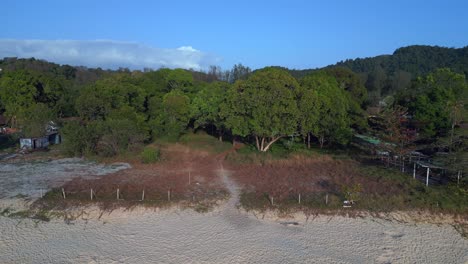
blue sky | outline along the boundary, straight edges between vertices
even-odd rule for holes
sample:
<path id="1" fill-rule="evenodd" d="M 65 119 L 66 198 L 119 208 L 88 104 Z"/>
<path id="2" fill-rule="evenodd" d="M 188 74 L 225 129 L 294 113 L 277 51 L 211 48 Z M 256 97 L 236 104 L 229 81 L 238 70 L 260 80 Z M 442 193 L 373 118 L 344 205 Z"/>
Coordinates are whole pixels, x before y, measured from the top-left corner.
<path id="1" fill-rule="evenodd" d="M 366 57 L 392 53 L 398 47 L 417 44 L 462 47 L 468 45 L 468 1 L 412 1 L 408 0 L 380 1 L 301 1 L 297 0 L 279 1 L 201 1 L 137 1 L 77 1 L 51 0 L 31 1 L 3 0 L 1 4 L 0 57 L 11 56 L 25 57 L 32 56 L 61 63 L 78 64 L 94 67 L 114 68 L 120 66 L 135 68 L 167 66 L 168 67 L 205 68 L 212 64 L 220 65 L 226 69 L 239 62 L 252 68 L 276 65 L 299 69 L 321 67 L 349 58 Z"/>

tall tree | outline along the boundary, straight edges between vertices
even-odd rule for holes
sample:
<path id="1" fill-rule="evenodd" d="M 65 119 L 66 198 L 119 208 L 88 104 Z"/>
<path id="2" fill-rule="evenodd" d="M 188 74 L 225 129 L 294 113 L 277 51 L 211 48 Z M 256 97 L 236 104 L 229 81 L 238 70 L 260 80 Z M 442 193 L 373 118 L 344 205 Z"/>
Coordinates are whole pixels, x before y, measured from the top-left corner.
<path id="1" fill-rule="evenodd" d="M 229 75 L 229 81 L 230 83 L 234 83 L 238 80 L 246 80 L 252 72 L 250 68 L 239 63 L 234 65 Z"/>
<path id="2" fill-rule="evenodd" d="M 347 68 L 341 67 L 335 67 L 326 69 L 327 73 L 335 78 L 338 83 L 339 87 L 345 90 L 348 97 L 349 106 L 348 113 L 349 114 L 351 127 L 357 130 L 362 131 L 367 128 L 367 120 L 365 116 L 364 110 L 368 103 L 368 96 L 367 91 L 361 80 L 358 75 Z"/>
<path id="3" fill-rule="evenodd" d="M 301 79 L 301 87 L 309 96 L 301 99 L 299 104 L 303 111 L 301 111 L 301 125 L 302 134 L 310 136 L 311 134 L 317 137 L 321 148 L 326 141 L 332 141 L 343 144 L 347 142 L 350 134 L 348 110 L 349 108 L 349 100 L 344 90 L 339 87 L 335 78 L 322 71 L 318 71 L 311 74 Z M 309 114 L 314 117 L 308 117 Z"/>
<path id="4" fill-rule="evenodd" d="M 456 100 L 465 100 L 466 92 L 468 88 L 464 75 L 455 73 L 448 69 L 439 69 L 423 78 L 418 78 L 414 83 L 411 93 L 406 93 L 406 97 L 408 102 L 410 112 L 414 114 L 415 120 L 419 123 L 419 127 L 423 134 L 430 137 L 447 133 L 451 125 L 451 112 L 457 104 Z M 453 107 L 448 107 L 451 103 Z"/>
<path id="5" fill-rule="evenodd" d="M 35 103 L 23 109 L 22 109 L 18 115 L 18 121 L 23 133 L 27 137 L 40 137 L 46 135 L 49 122 L 54 121 L 56 117 L 54 112 L 45 104 L 41 103 Z"/>
<path id="6" fill-rule="evenodd" d="M 221 113 L 221 105 L 225 102 L 226 92 L 229 88 L 229 84 L 224 82 L 214 82 L 207 85 L 198 92 L 193 101 L 191 105 L 191 115 L 194 120 L 194 124 L 195 128 L 204 127 L 211 125 L 215 126 L 218 133 L 219 139 L 221 142 L 225 129 L 224 119 Z"/>
<path id="7" fill-rule="evenodd" d="M 158 98 L 153 98 L 150 102 L 149 108 L 157 112 L 153 112 L 149 122 L 152 129 L 153 137 L 160 136 L 164 136 L 174 140 L 178 138 L 187 128 L 190 118 L 190 98 L 179 90 L 173 90 L 165 95 L 162 101 L 158 100 Z"/>
<path id="8" fill-rule="evenodd" d="M 272 67 L 259 70 L 254 73 L 245 81 L 239 81 L 229 89 L 225 105 L 223 105 L 222 113 L 226 120 L 226 126 L 231 129 L 234 135 L 244 136 L 253 136 L 258 150 L 265 153 L 271 146 L 274 143 L 281 138 L 295 133 L 297 126 L 298 112 L 296 100 L 296 91 L 300 87 L 295 79 L 286 71 Z"/>

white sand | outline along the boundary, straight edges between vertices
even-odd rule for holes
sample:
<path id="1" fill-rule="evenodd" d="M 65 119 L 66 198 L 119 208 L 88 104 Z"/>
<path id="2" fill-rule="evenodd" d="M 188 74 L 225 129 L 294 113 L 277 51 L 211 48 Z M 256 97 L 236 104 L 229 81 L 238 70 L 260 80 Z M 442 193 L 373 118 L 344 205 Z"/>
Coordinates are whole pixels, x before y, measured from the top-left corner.
<path id="1" fill-rule="evenodd" d="M 223 206 L 211 213 L 201 214 L 188 210 L 183 211 L 175 209 L 154 212 L 140 209 L 130 212 L 120 210 L 109 215 L 105 215 L 100 219 L 96 219 L 97 212 L 93 212 L 89 215 L 68 225 L 61 220 L 54 220 L 48 223 L 35 224 L 32 220 L 20 220 L 0 217 L 0 263 L 468 263 L 468 241 L 448 225 L 437 226 L 430 224 L 402 224 L 372 218 L 362 219 L 354 219 L 341 217 L 319 217 L 314 220 L 295 226 L 285 226 L 274 221 L 257 219 L 251 215 L 239 212 L 235 207 L 238 191 L 234 183 L 230 181 L 227 174 L 221 171 L 220 175 L 232 193 L 230 200 Z"/>
<path id="2" fill-rule="evenodd" d="M 78 220 L 70 225 L 58 220 L 47 223 L 36 224 L 30 220 L 18 220 L 0 217 L 0 263 L 237 263 L 241 262 L 258 263 L 466 263 L 468 259 L 468 241 L 464 239 L 451 226 L 437 226 L 429 224 L 400 224 L 374 219 L 354 219 L 339 217 L 331 218 L 321 217 L 300 226 L 284 226 L 275 222 L 258 220 L 244 214 L 226 215 L 221 211 L 205 214 L 200 214 L 190 211 L 148 212 L 118 213 L 104 217 L 100 220 Z"/>
<path id="3" fill-rule="evenodd" d="M 62 159 L 47 161 L 26 161 L 10 163 L 0 162 L 0 198 L 10 198 L 18 195 L 22 195 L 31 198 L 38 198 L 49 189 L 59 186 L 75 177 L 94 178 L 121 170 L 130 168 L 130 165 L 126 163 L 116 163 L 108 165 L 103 165 L 77 158 Z"/>

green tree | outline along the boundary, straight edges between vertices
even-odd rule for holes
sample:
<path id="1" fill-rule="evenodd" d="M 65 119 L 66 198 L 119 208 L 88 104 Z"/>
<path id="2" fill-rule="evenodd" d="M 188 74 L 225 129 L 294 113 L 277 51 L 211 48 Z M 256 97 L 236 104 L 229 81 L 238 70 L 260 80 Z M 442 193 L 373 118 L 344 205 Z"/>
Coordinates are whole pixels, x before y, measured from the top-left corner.
<path id="1" fill-rule="evenodd" d="M 46 135 L 47 131 L 47 127 L 50 122 L 55 120 L 55 115 L 53 111 L 45 104 L 41 103 L 35 103 L 21 110 L 18 116 L 18 121 L 23 133 L 27 137 L 40 137 Z"/>
<path id="2" fill-rule="evenodd" d="M 466 82 L 464 75 L 455 73 L 448 69 L 439 69 L 423 78 L 418 78 L 414 83 L 412 92 L 406 94 L 410 111 L 414 114 L 415 120 L 419 123 L 419 127 L 423 134 L 429 137 L 446 134 L 451 126 L 451 120 L 455 120 L 455 107 L 458 101 L 462 102 L 468 88 Z"/>
<path id="3" fill-rule="evenodd" d="M 164 96 L 162 102 L 156 96 L 149 101 L 149 108 L 152 109 L 151 117 L 149 121 L 151 129 L 152 129 L 153 137 L 160 136 L 165 136 L 171 139 L 176 139 L 185 131 L 190 120 L 190 98 L 179 90 L 173 90 Z"/>
<path id="4" fill-rule="evenodd" d="M 96 154 L 96 148 L 101 135 L 99 127 L 101 121 L 94 121 L 85 123 L 81 121 L 73 120 L 64 123 L 60 131 L 62 138 L 61 148 L 65 154 L 73 156 L 83 156 L 91 154 Z"/>
<path id="5" fill-rule="evenodd" d="M 16 71 L 9 71 L 2 74 L 2 78 L 0 80 L 0 99 L 5 109 L 5 115 L 11 119 L 13 128 L 17 126 L 17 117 L 18 113 L 34 104 L 35 103 L 35 99 L 38 95 L 37 87 L 38 81 L 37 75 L 30 71 L 24 70 L 20 70 Z"/>
<path id="6" fill-rule="evenodd" d="M 240 64 L 235 64 L 229 74 L 229 81 L 230 83 L 234 83 L 239 80 L 245 80 L 249 77 L 252 72 L 250 68 L 239 63 Z"/>
<path id="7" fill-rule="evenodd" d="M 218 133 L 219 139 L 221 142 L 225 129 L 225 121 L 221 113 L 221 105 L 225 102 L 226 92 L 229 87 L 229 83 L 219 82 L 214 82 L 207 85 L 198 92 L 193 101 L 191 105 L 191 115 L 194 120 L 194 128 L 205 127 L 211 125 L 215 126 Z"/>
<path id="8" fill-rule="evenodd" d="M 229 89 L 226 100 L 226 104 L 223 105 L 222 114 L 226 119 L 226 126 L 231 129 L 234 135 L 244 136 L 253 136 L 255 139 L 256 146 L 259 151 L 266 152 L 271 146 L 275 142 L 281 138 L 295 133 L 297 128 L 298 112 L 296 100 L 296 91 L 300 87 L 295 79 L 286 71 L 272 67 L 259 70 L 254 73 L 245 81 L 238 81 Z"/>
<path id="9" fill-rule="evenodd" d="M 327 140 L 342 144 L 347 143 L 351 133 L 349 126 L 349 118 L 348 114 L 349 104 L 348 98 L 344 90 L 339 87 L 335 78 L 321 71 L 310 74 L 301 80 L 301 86 L 308 96 L 300 100 L 299 104 L 301 108 L 301 131 L 303 135 L 308 135 L 312 134 L 318 138 L 321 149 Z M 310 114 L 312 117 L 306 116 Z"/>
<path id="10" fill-rule="evenodd" d="M 361 80 L 358 75 L 347 68 L 341 67 L 334 67 L 332 68 L 326 69 L 326 73 L 334 77 L 338 83 L 339 87 L 345 90 L 348 97 L 349 107 L 348 112 L 350 120 L 350 123 L 353 128 L 361 131 L 367 129 L 367 120 L 363 108 L 367 107 L 368 101 L 368 96 L 367 91 Z"/>

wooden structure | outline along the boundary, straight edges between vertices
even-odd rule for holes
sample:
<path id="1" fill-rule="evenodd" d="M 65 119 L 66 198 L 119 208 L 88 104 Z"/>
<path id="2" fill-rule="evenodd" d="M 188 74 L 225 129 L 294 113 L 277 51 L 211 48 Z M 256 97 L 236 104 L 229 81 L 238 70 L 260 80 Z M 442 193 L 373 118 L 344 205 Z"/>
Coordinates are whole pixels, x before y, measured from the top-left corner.
<path id="1" fill-rule="evenodd" d="M 21 138 L 20 139 L 20 148 L 29 150 L 44 149 L 48 147 L 49 145 L 53 144 L 57 144 L 61 143 L 61 136 L 57 133 L 59 132 L 51 132 L 46 135 L 41 137 Z"/>
<path id="2" fill-rule="evenodd" d="M 414 179 L 416 176 L 416 164 L 421 167 L 426 168 L 426 186 L 430 185 L 429 184 L 430 171 L 434 169 L 442 169 L 444 168 L 428 163 L 429 162 L 418 161 L 414 163 L 413 176 Z"/>
<path id="3" fill-rule="evenodd" d="M 33 150 L 38 149 L 43 149 L 48 147 L 49 145 L 49 140 L 48 136 L 44 136 L 42 137 L 20 138 L 20 148 L 23 149 Z"/>

